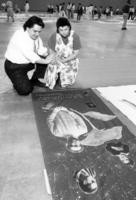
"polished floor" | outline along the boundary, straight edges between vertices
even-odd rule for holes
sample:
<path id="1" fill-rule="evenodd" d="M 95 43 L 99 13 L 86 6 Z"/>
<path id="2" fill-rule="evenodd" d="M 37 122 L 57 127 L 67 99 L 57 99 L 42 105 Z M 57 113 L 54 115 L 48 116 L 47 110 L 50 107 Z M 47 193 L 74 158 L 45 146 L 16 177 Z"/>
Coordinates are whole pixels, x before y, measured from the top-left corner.
<path id="1" fill-rule="evenodd" d="M 21 27 L 25 19 L 20 17 L 15 19 L 14 23 L 10 22 L 6 22 L 6 19 L 2 17 L 0 20 L 0 94 L 0 200 L 50 200 L 51 198 L 47 193 L 44 176 L 44 165 L 42 153 L 37 129 L 32 104 L 31 95 L 27 97 L 19 97 L 13 89 L 11 84 L 4 72 L 4 54 L 9 40 L 14 31 L 20 27 Z M 111 19 L 104 19 L 100 21 L 89 21 L 86 19 L 82 19 L 80 23 L 72 22 L 72 27 L 80 36 L 82 44 L 82 48 L 80 54 L 80 60 L 79 73 L 77 79 L 77 83 L 78 87 L 86 88 L 89 87 L 94 88 L 107 86 L 130 85 L 136 85 L 136 69 L 135 65 L 136 61 L 136 39 L 135 35 L 136 29 L 136 23 L 130 21 L 128 24 L 128 31 L 121 31 L 122 19 L 121 17 L 115 17 Z M 46 25 L 44 30 L 41 35 L 45 44 L 47 44 L 47 40 L 50 35 L 55 29 L 54 18 L 46 20 L 46 16 L 44 18 Z M 135 131 L 135 127 L 131 123 L 127 123 L 127 125 Z M 123 116 L 120 115 L 122 120 L 124 120 Z"/>

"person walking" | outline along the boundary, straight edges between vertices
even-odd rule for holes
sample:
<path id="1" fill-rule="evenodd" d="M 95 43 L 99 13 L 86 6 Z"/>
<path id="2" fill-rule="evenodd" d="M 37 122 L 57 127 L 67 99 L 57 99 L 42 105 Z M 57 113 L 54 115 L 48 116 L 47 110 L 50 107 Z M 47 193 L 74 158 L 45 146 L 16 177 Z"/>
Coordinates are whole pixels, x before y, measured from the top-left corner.
<path id="1" fill-rule="evenodd" d="M 20 29 L 15 32 L 11 38 L 8 45 L 5 55 L 5 64 L 4 62 L 5 71 L 7 75 L 11 81 L 15 90 L 16 90 L 19 95 L 26 95 L 30 94 L 33 90 L 33 87 L 36 86 L 44 87 L 45 85 L 37 79 L 44 77 L 45 71 L 47 67 L 47 64 L 51 62 L 52 58 L 52 55 L 48 56 L 48 52 L 46 47 L 43 46 L 43 44 L 42 40 L 39 35 L 43 28 L 44 28 L 44 24 L 41 18 L 40 18 L 36 16 L 32 16 L 24 23 L 23 28 Z M 29 78 L 27 73 L 34 69 L 34 72 L 31 79 Z"/>
<path id="2" fill-rule="evenodd" d="M 130 0 L 127 0 L 126 4 L 124 5 L 122 10 L 123 12 L 123 19 L 122 30 L 127 30 L 127 22 L 129 14 L 130 6 L 131 3 Z"/>

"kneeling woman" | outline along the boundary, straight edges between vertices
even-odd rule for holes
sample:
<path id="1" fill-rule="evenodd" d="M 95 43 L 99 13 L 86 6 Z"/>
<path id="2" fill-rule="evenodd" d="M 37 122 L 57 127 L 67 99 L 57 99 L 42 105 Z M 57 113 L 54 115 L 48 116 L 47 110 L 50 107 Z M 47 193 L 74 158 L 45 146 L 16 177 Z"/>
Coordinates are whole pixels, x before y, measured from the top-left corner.
<path id="1" fill-rule="evenodd" d="M 67 18 L 61 17 L 57 20 L 56 25 L 57 31 L 51 35 L 50 40 L 49 38 L 48 44 L 50 51 L 51 54 L 54 54 L 54 58 L 52 63 L 49 64 L 45 74 L 45 80 L 46 86 L 50 88 L 51 89 L 53 89 L 56 84 L 56 82 L 59 76 L 60 82 L 60 86 L 63 87 L 67 87 L 75 83 L 76 78 L 78 70 L 78 66 L 79 62 L 78 57 L 79 50 L 81 47 L 80 39 L 78 35 L 72 30 L 71 29 L 71 25 Z"/>

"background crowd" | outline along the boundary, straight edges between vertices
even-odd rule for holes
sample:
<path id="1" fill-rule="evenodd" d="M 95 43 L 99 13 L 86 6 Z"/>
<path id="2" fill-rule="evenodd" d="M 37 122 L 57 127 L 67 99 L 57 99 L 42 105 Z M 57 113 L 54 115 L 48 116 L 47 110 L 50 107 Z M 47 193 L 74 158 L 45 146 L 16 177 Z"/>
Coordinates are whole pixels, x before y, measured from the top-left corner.
<path id="1" fill-rule="evenodd" d="M 59 17 L 66 17 L 69 19 L 75 19 L 78 21 L 80 21 L 82 17 L 82 16 L 86 16 L 88 19 L 92 20 L 97 19 L 101 19 L 102 16 L 105 16 L 107 18 L 111 17 L 114 15 L 122 15 L 123 13 L 123 6 L 119 8 L 114 8 L 113 6 L 109 5 L 104 7 L 103 5 L 99 6 L 98 6 L 93 3 L 89 3 L 88 5 L 84 5 L 84 3 L 80 2 L 77 4 L 70 2 L 67 3 L 63 2 L 64 3 L 54 4 L 48 4 L 46 10 L 45 8 L 45 12 L 51 15 L 57 14 Z M 9 0 L 7 1 L 2 3 L 1 6 L 1 11 L 7 12 L 8 19 L 9 21 L 9 17 L 11 17 L 13 22 L 14 20 L 14 13 L 18 13 L 25 12 L 25 13 L 28 18 L 28 14 L 31 9 L 31 6 L 28 0 L 24 1 L 24 8 L 22 9 L 20 9 L 18 5 L 13 3 L 11 0 Z M 135 19 L 136 13 L 136 9 L 134 5 L 132 4 L 131 3 L 129 10 L 129 12 L 128 19 L 133 20 Z"/>

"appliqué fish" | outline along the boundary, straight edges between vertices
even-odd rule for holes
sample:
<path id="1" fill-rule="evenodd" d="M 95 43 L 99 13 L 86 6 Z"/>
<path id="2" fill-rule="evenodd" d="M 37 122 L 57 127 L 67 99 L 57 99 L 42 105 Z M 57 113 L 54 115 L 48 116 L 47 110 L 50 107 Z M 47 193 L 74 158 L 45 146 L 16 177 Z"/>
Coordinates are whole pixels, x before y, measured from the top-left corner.
<path id="1" fill-rule="evenodd" d="M 92 112 L 82 113 L 76 110 L 72 109 L 61 106 L 62 107 L 56 107 L 52 109 L 52 113 L 50 115 L 48 119 L 48 125 L 52 134 L 58 137 L 62 137 L 66 138 L 71 137 L 78 139 L 82 135 L 86 135 L 85 139 L 79 140 L 81 145 L 88 146 L 98 146 L 103 144 L 104 142 L 115 139 L 120 139 L 122 136 L 122 127 L 120 126 L 116 126 L 109 129 L 104 129 L 100 130 L 96 128 L 88 117 L 90 117 L 105 121 L 111 120 L 115 118 L 115 116 L 114 115 L 110 115 L 104 114 L 97 112 Z M 87 125 L 87 123 L 89 126 L 89 131 Z"/>

